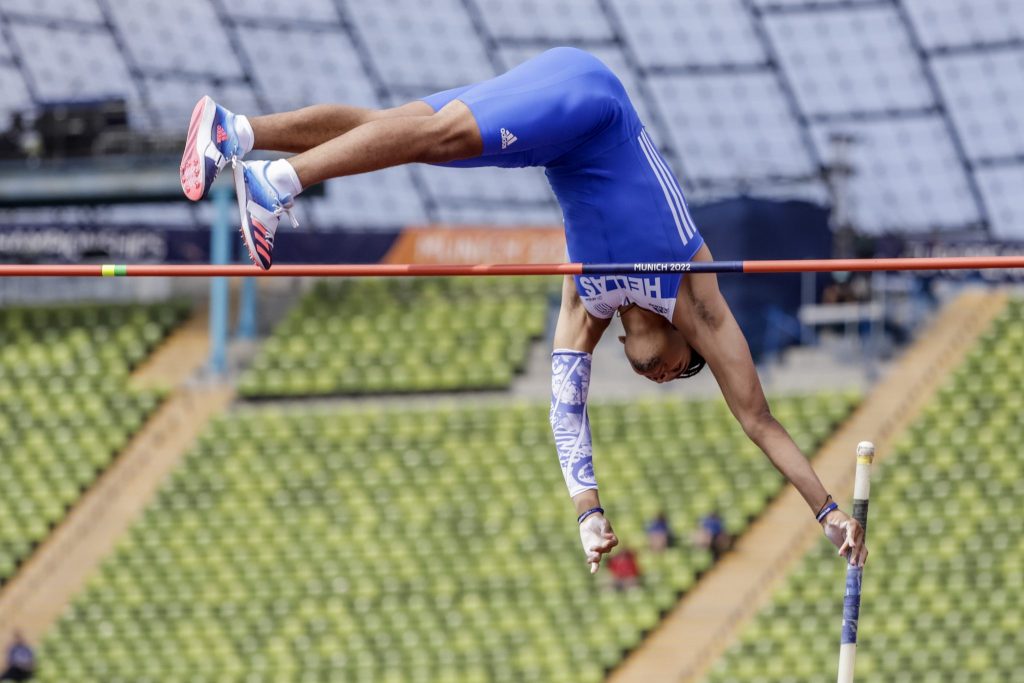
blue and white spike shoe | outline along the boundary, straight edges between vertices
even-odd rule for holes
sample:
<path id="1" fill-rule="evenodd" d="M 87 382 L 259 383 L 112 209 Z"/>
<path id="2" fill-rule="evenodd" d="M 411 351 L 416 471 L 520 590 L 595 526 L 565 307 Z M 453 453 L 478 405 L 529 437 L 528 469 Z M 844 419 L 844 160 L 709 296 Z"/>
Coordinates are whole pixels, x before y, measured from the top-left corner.
<path id="1" fill-rule="evenodd" d="M 239 162 L 234 168 L 234 178 L 241 219 L 241 231 L 252 261 L 262 269 L 269 270 L 271 266 L 275 234 L 282 214 L 287 214 L 293 226 L 298 228 L 298 222 L 292 211 L 295 199 L 289 194 L 280 194 L 267 177 L 267 171 L 270 161 L 254 161 L 252 162 Z"/>
<path id="2" fill-rule="evenodd" d="M 186 144 L 180 167 L 180 179 L 182 188 L 186 196 L 193 201 L 198 201 L 205 197 L 218 173 L 230 161 L 233 167 L 243 154 L 234 125 L 235 114 L 216 104 L 209 96 L 203 96 L 195 106 L 190 121 Z"/>

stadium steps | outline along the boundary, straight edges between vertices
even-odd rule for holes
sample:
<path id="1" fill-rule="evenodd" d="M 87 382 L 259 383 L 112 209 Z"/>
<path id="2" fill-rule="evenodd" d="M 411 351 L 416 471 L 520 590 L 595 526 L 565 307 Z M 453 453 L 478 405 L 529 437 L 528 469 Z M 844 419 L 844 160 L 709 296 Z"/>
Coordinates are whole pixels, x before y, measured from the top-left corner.
<path id="1" fill-rule="evenodd" d="M 208 352 L 207 315 L 200 309 L 164 341 L 132 375 L 131 384 L 140 387 L 162 387 L 173 390 L 165 401 L 134 436 L 114 462 L 79 500 L 58 527 L 51 533 L 0 592 L 0 642 L 7 642 L 16 628 L 32 641 L 38 639 L 53 622 L 153 496 L 166 476 L 182 457 L 209 419 L 223 411 L 234 397 L 234 390 L 224 385 L 188 385 L 189 380 L 204 361 Z"/>
<path id="2" fill-rule="evenodd" d="M 208 358 L 210 345 L 208 309 L 204 306 L 199 306 L 186 322 L 178 327 L 132 374 L 130 382 L 134 388 L 172 388 L 181 384 L 201 368 Z"/>
<path id="3" fill-rule="evenodd" d="M 738 541 L 733 551 L 714 566 L 647 638 L 609 677 L 610 683 L 637 683 L 657 680 L 700 681 L 716 658 L 733 642 L 742 626 L 767 602 L 784 577 L 820 538 L 820 530 L 808 514 L 807 505 L 792 486 L 788 486 Z M 950 303 L 878 384 L 846 423 L 825 443 L 813 463 L 825 486 L 845 505 L 852 493 L 855 445 L 862 440 L 873 440 L 877 448 L 876 461 L 882 461 L 892 446 L 1007 303 L 1006 293 L 968 291 Z M 837 637 L 841 600 L 841 587 L 836 587 Z"/>

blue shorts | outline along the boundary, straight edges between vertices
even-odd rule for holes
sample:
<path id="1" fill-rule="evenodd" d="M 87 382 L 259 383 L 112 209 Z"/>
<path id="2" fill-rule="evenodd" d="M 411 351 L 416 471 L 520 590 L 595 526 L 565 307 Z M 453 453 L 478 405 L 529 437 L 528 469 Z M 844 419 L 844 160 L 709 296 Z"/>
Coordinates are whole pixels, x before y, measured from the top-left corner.
<path id="1" fill-rule="evenodd" d="M 596 138 L 613 123 L 618 112 L 616 104 L 618 97 L 627 97 L 616 76 L 597 58 L 581 50 L 563 47 L 549 50 L 494 78 L 479 83 L 443 91 L 422 99 L 437 111 L 454 99 L 465 103 L 475 117 L 485 148 L 480 157 L 441 164 L 447 166 L 468 167 L 491 166 L 512 167 L 545 166 L 556 163 L 561 155 L 576 150 Z M 605 106 L 596 105 L 595 94 L 605 93 Z"/>
<path id="2" fill-rule="evenodd" d="M 459 167 L 499 166 L 508 167 L 542 166 L 563 213 L 569 259 L 581 263 L 689 261 L 704 242 L 689 214 L 679 183 L 644 128 L 619 79 L 595 56 L 574 48 L 554 48 L 488 81 L 437 93 L 422 100 L 437 111 L 455 98 L 467 105 L 476 120 L 485 148 L 479 157 L 442 164 Z M 625 279 L 578 276 L 575 281 L 582 300 L 592 314 L 607 318 L 614 314 L 615 306 L 633 303 L 671 319 L 680 275 L 645 275 Z"/>

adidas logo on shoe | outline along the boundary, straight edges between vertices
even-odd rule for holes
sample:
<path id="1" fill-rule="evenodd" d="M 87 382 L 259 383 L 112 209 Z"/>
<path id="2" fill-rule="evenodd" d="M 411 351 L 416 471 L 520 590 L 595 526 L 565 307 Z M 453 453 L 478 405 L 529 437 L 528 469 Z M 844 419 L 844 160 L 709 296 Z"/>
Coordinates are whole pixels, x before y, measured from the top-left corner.
<path id="1" fill-rule="evenodd" d="M 505 128 L 500 128 L 501 140 L 501 147 L 503 150 L 515 143 L 518 139 L 515 135 Z"/>

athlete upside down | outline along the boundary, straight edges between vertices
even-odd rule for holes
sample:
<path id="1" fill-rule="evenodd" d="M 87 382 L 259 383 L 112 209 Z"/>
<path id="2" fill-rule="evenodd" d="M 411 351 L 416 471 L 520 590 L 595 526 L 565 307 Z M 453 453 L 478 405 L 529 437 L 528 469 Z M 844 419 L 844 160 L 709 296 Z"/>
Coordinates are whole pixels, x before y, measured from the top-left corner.
<path id="1" fill-rule="evenodd" d="M 270 269 L 277 224 L 303 189 L 325 180 L 415 162 L 452 166 L 543 167 L 563 213 L 569 258 L 577 262 L 709 261 L 713 258 L 691 218 L 679 184 L 643 126 L 620 81 L 605 65 L 587 52 L 556 47 L 488 81 L 446 91 L 391 109 L 373 110 L 341 105 L 319 105 L 281 114 L 249 118 L 231 113 L 206 96 L 194 108 L 180 171 L 183 190 L 194 201 L 205 196 L 218 171 L 233 162 L 242 232 L 254 263 Z M 861 526 L 836 506 L 800 450 L 769 409 L 745 339 L 718 287 L 716 274 L 651 273 L 622 279 L 579 276 L 565 280 L 552 357 L 552 400 L 550 418 L 563 475 L 575 507 L 586 561 L 594 573 L 618 540 L 600 504 L 586 408 L 592 353 L 616 311 L 622 316 L 624 350 L 634 370 L 653 381 L 665 382 L 697 373 L 707 362 L 729 407 L 746 434 L 798 490 L 822 526 L 824 533 L 851 562 L 862 565 L 868 555 Z M 253 148 L 297 153 L 279 161 L 245 162 L 240 159 Z"/>

